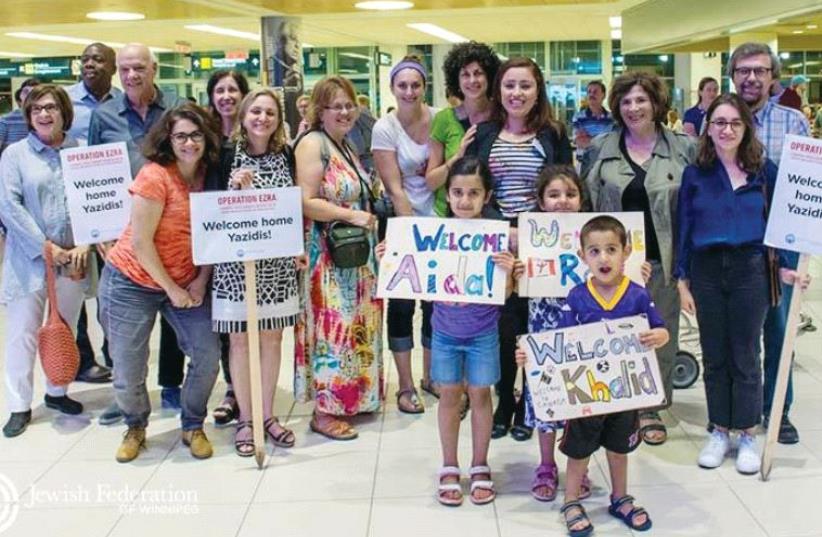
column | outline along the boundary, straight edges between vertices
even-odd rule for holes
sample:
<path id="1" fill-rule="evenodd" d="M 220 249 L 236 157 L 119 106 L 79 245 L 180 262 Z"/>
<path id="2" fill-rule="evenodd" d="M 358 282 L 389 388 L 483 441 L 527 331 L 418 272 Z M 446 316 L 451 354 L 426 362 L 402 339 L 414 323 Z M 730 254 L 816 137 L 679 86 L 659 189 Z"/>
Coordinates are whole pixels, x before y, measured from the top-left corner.
<path id="1" fill-rule="evenodd" d="M 300 119 L 296 109 L 296 100 L 303 92 L 303 60 L 300 35 L 300 19 L 296 17 L 283 17 L 275 16 L 261 18 L 261 33 L 262 37 L 261 58 L 261 82 L 265 85 L 276 88 L 280 90 L 284 108 L 285 118 L 291 129 L 292 139 L 296 134 Z"/>

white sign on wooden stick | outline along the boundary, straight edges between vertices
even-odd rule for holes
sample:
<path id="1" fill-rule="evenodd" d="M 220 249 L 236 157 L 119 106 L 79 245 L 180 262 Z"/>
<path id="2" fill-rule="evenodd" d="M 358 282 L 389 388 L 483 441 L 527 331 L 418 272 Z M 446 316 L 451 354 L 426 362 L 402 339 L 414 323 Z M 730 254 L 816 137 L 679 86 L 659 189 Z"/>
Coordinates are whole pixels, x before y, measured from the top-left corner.
<path id="1" fill-rule="evenodd" d="M 301 190 L 298 186 L 267 189 L 252 189 L 196 193 L 190 194 L 193 257 L 196 265 L 200 265 L 302 255 L 304 249 Z"/>
<path id="2" fill-rule="evenodd" d="M 520 336 L 518 345 L 526 352 L 527 360 L 525 367 L 528 387 L 532 396 L 536 418 L 546 421 L 558 421 L 657 406 L 663 402 L 665 395 L 655 351 L 641 344 L 639 334 L 649 329 L 647 317 L 641 315 L 611 320 Z"/>
<path id="3" fill-rule="evenodd" d="M 118 239 L 128 223 L 130 217 L 131 199 L 128 189 L 132 182 L 128 153 L 124 142 L 64 149 L 60 153 L 63 178 L 75 244 L 82 245 L 91 244 Z"/>

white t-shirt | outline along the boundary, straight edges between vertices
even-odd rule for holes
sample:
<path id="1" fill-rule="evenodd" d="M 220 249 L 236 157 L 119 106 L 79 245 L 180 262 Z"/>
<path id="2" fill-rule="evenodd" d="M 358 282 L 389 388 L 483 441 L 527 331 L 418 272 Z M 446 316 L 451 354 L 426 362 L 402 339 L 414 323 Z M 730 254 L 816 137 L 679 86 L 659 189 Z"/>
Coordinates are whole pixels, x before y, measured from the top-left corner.
<path id="1" fill-rule="evenodd" d="M 434 194 L 428 187 L 425 181 L 425 175 L 429 153 L 428 143 L 419 144 L 411 138 L 405 131 L 397 117 L 395 111 L 381 118 L 375 123 L 372 133 L 372 150 L 383 150 L 395 152 L 402 179 L 402 186 L 410 202 L 415 216 L 434 216 Z M 438 110 L 432 107 L 428 107 L 431 121 Z"/>

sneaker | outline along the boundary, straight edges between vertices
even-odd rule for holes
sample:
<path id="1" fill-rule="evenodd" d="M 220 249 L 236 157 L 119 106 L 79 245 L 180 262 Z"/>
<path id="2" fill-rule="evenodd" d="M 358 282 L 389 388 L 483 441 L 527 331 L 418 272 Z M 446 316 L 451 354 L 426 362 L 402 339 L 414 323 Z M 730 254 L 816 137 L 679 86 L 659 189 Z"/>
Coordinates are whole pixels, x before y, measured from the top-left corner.
<path id="1" fill-rule="evenodd" d="M 100 425 L 111 425 L 116 423 L 122 420 L 124 416 L 121 410 L 115 401 L 105 409 L 99 417 L 98 421 Z"/>
<path id="2" fill-rule="evenodd" d="M 730 439 L 728 433 L 714 429 L 705 445 L 700 452 L 698 459 L 698 465 L 703 468 L 712 469 L 721 466 L 724 459 L 730 448 Z"/>
<path id="3" fill-rule="evenodd" d="M 748 475 L 758 473 L 760 469 L 760 455 L 755 437 L 746 433 L 741 433 L 738 442 L 738 448 L 736 462 L 736 468 L 739 473 Z"/>
<path id="4" fill-rule="evenodd" d="M 175 411 L 181 411 L 181 389 L 178 387 L 173 387 L 171 388 L 162 388 L 161 393 L 161 409 Z"/>

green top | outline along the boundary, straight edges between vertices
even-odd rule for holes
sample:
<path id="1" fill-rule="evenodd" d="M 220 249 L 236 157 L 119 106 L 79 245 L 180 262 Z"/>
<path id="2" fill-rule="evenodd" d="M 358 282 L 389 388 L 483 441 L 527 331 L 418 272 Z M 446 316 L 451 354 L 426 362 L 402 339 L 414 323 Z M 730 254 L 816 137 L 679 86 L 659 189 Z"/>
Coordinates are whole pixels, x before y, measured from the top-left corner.
<path id="1" fill-rule="evenodd" d="M 431 127 L 431 132 L 430 137 L 443 145 L 445 161 L 449 160 L 459 149 L 465 130 L 457 117 L 453 108 L 446 108 L 439 111 L 434 117 Z M 447 202 L 444 187 L 439 187 L 435 193 L 434 210 L 438 216 L 443 217 L 447 215 Z"/>

